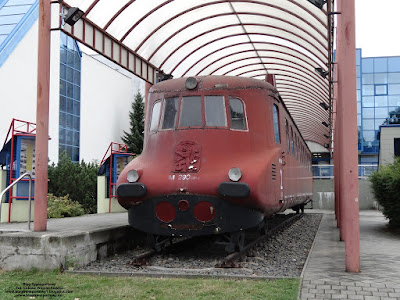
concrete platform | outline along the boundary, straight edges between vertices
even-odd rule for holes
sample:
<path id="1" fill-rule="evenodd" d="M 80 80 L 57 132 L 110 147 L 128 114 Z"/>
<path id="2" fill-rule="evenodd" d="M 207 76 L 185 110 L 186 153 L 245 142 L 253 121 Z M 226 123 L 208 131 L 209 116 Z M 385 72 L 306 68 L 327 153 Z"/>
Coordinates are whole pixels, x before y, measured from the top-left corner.
<path id="1" fill-rule="evenodd" d="M 388 222 L 380 211 L 360 211 L 360 242 L 361 272 L 356 274 L 345 272 L 345 243 L 339 241 L 339 230 L 336 226 L 335 216 L 332 212 L 324 211 L 318 211 L 324 214 L 314 245 L 302 275 L 302 284 L 300 294 L 300 299 L 352 299 L 375 300 L 400 299 L 400 235 L 388 232 L 386 226 Z"/>
<path id="2" fill-rule="evenodd" d="M 18 268 L 23 269 L 29 269 L 33 267 L 41 269 L 51 269 L 63 267 L 73 264 L 86 264 L 99 258 L 102 258 L 127 249 L 131 249 L 137 245 L 138 241 L 138 233 L 129 226 L 127 213 L 114 213 L 110 214 L 104 214 L 90 215 L 72 218 L 54 219 L 48 220 L 47 232 L 33 232 L 27 230 L 27 223 L 20 223 L 0 224 L 0 269 L 9 270 Z M 33 222 L 30 227 L 33 228 Z"/>

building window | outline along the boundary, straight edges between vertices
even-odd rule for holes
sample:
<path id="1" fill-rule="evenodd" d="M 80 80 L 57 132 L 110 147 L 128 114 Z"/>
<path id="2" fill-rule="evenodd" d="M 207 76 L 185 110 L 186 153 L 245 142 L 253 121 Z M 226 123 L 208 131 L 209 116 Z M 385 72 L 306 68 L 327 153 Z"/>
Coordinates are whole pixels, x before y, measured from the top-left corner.
<path id="1" fill-rule="evenodd" d="M 79 162 L 80 134 L 80 94 L 81 72 L 81 54 L 77 44 L 74 40 L 63 33 L 61 33 L 60 40 L 60 89 L 59 102 L 60 106 L 59 113 L 59 154 L 65 151 L 72 161 Z"/>
<path id="2" fill-rule="evenodd" d="M 387 95 L 387 90 L 388 92 L 387 85 L 385 84 L 379 84 L 381 85 L 376 84 L 375 87 L 375 95 Z"/>

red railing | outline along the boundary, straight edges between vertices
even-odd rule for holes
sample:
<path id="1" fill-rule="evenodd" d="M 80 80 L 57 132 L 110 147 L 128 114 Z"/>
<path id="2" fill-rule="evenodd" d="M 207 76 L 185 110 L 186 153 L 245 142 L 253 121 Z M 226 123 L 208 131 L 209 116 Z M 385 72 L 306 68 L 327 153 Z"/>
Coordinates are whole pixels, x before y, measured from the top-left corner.
<path id="1" fill-rule="evenodd" d="M 9 139 L 11 134 L 11 146 L 10 175 L 9 186 L 17 179 L 13 177 L 13 172 L 14 150 L 14 136 L 35 136 L 36 128 L 36 123 L 29 122 L 21 120 L 16 119 L 12 119 L 10 126 L 3 145 L 3 149 Z M 11 213 L 12 199 L 17 197 L 12 196 L 12 188 L 9 191 L 9 209 L 8 222 L 11 223 Z"/>

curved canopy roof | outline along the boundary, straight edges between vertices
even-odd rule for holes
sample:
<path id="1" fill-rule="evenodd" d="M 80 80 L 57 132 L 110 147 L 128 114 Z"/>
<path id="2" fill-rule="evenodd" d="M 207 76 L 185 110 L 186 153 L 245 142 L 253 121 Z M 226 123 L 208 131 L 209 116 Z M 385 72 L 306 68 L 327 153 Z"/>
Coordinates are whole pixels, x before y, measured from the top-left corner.
<path id="1" fill-rule="evenodd" d="M 274 74 L 276 86 L 305 140 L 313 141 L 323 145 L 329 142 L 329 128 L 321 124 L 324 122 L 329 125 L 331 121 L 331 48 L 332 19 L 329 13 L 333 0 L 319 8 L 318 4 L 327 1 L 319 0 L 154 0 L 61 0 L 61 4 L 66 8 L 77 7 L 84 12 L 83 17 L 72 27 L 66 24 L 60 27 L 63 31 L 151 83 L 155 82 L 157 73 L 170 74 L 175 77 L 202 75 L 218 75 L 245 76 L 264 80 L 267 74 Z M 319 74 L 315 71 L 319 68 Z"/>

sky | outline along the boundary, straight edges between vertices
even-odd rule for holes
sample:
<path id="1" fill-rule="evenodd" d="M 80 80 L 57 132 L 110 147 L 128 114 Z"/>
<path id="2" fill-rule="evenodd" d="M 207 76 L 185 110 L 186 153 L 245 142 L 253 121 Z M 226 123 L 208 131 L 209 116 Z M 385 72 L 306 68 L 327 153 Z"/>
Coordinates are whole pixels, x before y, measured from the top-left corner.
<path id="1" fill-rule="evenodd" d="M 356 48 L 362 48 L 362 56 L 365 57 L 390 56 L 400 56 L 400 0 L 356 0 Z"/>

